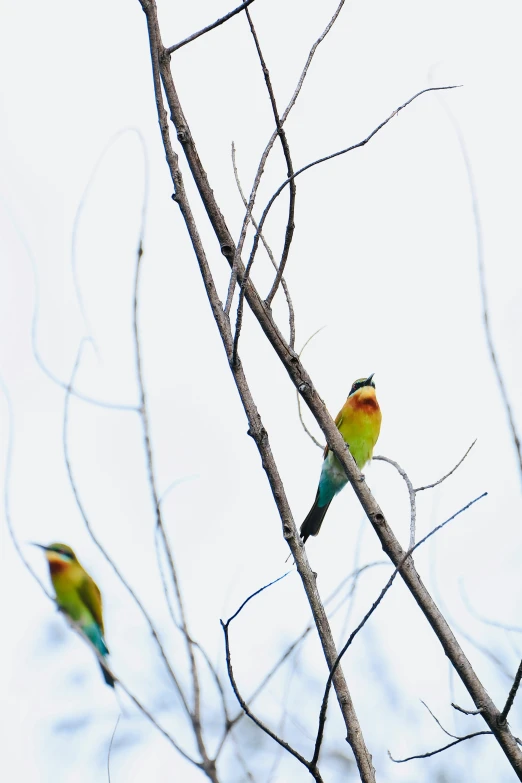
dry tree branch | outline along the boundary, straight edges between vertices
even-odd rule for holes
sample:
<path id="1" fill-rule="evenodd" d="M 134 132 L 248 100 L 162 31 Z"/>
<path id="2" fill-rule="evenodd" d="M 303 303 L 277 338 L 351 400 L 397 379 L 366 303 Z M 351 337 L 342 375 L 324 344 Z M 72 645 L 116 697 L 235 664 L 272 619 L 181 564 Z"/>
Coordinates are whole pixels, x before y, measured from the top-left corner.
<path id="1" fill-rule="evenodd" d="M 319 442 L 311 432 L 306 425 L 303 418 L 302 414 L 301 401 L 301 397 L 297 388 L 296 393 L 298 412 L 299 418 L 303 428 L 306 433 L 316 446 L 320 448 L 323 452 L 325 446 Z M 306 341 L 302 347 L 298 355 L 300 360 L 306 347 L 317 334 L 322 331 L 325 327 L 323 326 L 316 330 Z"/>
<path id="2" fill-rule="evenodd" d="M 445 481 L 449 477 L 457 470 L 464 461 L 478 440 L 475 439 L 469 447 L 463 456 L 451 470 L 441 478 L 434 483 L 416 488 L 413 491 L 416 493 L 433 488 Z"/>
<path id="3" fill-rule="evenodd" d="M 506 722 L 507 716 L 512 706 L 519 687 L 522 680 L 522 660 L 518 668 L 513 684 L 511 688 L 505 705 L 500 716 L 499 721 L 501 724 Z"/>
<path id="4" fill-rule="evenodd" d="M 416 494 L 411 481 L 409 477 L 402 467 L 395 461 L 382 455 L 373 456 L 373 460 L 385 461 L 394 467 L 403 479 L 406 484 L 409 493 L 410 509 L 410 529 L 409 550 L 415 545 L 416 526 Z"/>
<path id="5" fill-rule="evenodd" d="M 481 708 L 477 710 L 467 710 L 452 702 L 451 705 L 454 709 L 464 714 L 469 716 L 473 716 L 480 715 L 483 711 Z"/>
<path id="6" fill-rule="evenodd" d="M 285 123 L 289 115 L 297 100 L 307 75 L 313 58 L 318 47 L 329 33 L 338 17 L 346 0 L 341 0 L 334 13 L 322 33 L 312 46 L 310 50 L 306 61 L 293 94 L 289 102 L 280 119 L 282 125 Z M 246 231 L 246 227 L 250 218 L 261 179 L 268 156 L 278 135 L 277 128 L 271 136 L 261 157 L 255 177 L 251 192 L 245 217 L 242 232 Z M 242 241 L 239 245 L 242 249 Z"/>
<path id="7" fill-rule="evenodd" d="M 518 465 L 521 479 L 522 481 L 522 445 L 520 436 L 517 429 L 506 386 L 500 367 L 499 361 L 495 347 L 490 322 L 489 305 L 486 282 L 485 265 L 485 255 L 478 195 L 471 162 L 459 124 L 444 102 L 442 104 L 448 116 L 456 134 L 466 171 L 471 198 L 475 229 L 478 273 L 482 305 L 482 314 L 487 346 L 506 413 L 511 434 L 518 460 Z"/>
<path id="8" fill-rule="evenodd" d="M 257 34 L 251 18 L 250 12 L 246 9 L 246 14 L 259 59 L 270 101 L 278 135 L 280 140 L 287 167 L 287 176 L 290 180 L 290 186 L 289 209 L 282 255 L 276 272 L 276 276 L 271 289 L 265 301 L 265 306 L 270 307 L 282 277 L 290 249 L 295 227 L 294 220 L 295 209 L 296 189 L 292 159 L 286 134 L 281 122 L 274 93 L 269 71 L 263 56 Z M 242 322 L 244 299 L 244 280 L 241 284 L 237 312 L 233 351 L 233 361 L 236 362 L 238 345 Z"/>
<path id="9" fill-rule="evenodd" d="M 177 157 L 171 145 L 162 91 L 163 86 L 176 132 L 190 168 L 193 178 L 222 252 L 231 268 L 236 256 L 234 241 L 219 207 L 198 153 L 177 94 L 169 64 L 169 58 L 162 44 L 155 0 L 139 0 L 146 16 L 153 71 L 154 91 L 162 139 L 175 191 L 174 199 L 179 206 L 189 234 L 214 316 L 230 362 L 231 352 L 229 324 L 218 296 L 192 212 L 186 197 Z M 295 351 L 290 349 L 251 281 L 244 282 L 246 271 L 242 261 L 237 257 L 238 279 L 245 289 L 245 296 L 251 309 L 294 384 L 299 390 L 323 432 L 329 446 L 341 464 L 386 553 L 396 566 L 402 563 L 405 553 L 390 528 L 383 513 L 363 479 L 336 426 Z M 307 558 L 304 553 L 262 422 L 257 411 L 239 362 L 231 370 L 249 421 L 250 431 L 258 448 L 283 523 L 283 532 L 293 555 L 315 618 L 329 668 L 333 666 L 336 654 L 331 632 Z M 422 582 L 412 563 L 407 560 L 402 567 L 400 574 L 432 628 L 477 707 L 484 707 L 483 716 L 518 777 L 522 780 L 522 754 L 508 726 L 499 727 L 497 719 L 500 713 L 476 674 L 447 623 Z M 363 781 L 373 781 L 375 777 L 370 757 L 363 740 L 344 677 L 337 668 L 334 684 L 352 748 Z"/>
<path id="10" fill-rule="evenodd" d="M 138 708 L 142 713 L 169 742 L 180 754 L 184 758 L 199 769 L 204 770 L 204 763 L 193 759 L 156 720 L 151 713 L 113 672 L 109 666 L 106 659 L 85 633 L 82 627 L 59 607 L 57 607 L 64 617 L 69 626 L 79 635 L 91 650 L 102 667 L 113 680 Z M 55 597 L 49 596 L 51 601 L 56 604 Z"/>
<path id="11" fill-rule="evenodd" d="M 156 528 L 160 533 L 167 558 L 181 620 L 181 628 L 186 644 L 186 649 L 190 665 L 192 682 L 193 698 L 192 708 L 188 713 L 202 760 L 202 767 L 211 780 L 215 780 L 215 764 L 208 756 L 202 730 L 201 715 L 201 696 L 198 667 L 194 651 L 194 643 L 190 634 L 181 589 L 170 543 L 164 526 L 159 493 L 157 487 L 152 448 L 147 401 L 142 368 L 141 346 L 138 319 L 140 274 L 143 254 L 142 236 L 140 236 L 136 262 L 133 315 L 133 326 L 135 346 L 136 369 L 140 398 L 139 412 L 142 428 L 145 449 L 148 480 L 156 518 Z"/>
<path id="12" fill-rule="evenodd" d="M 261 156 L 252 187 L 235 254 L 234 261 L 231 265 L 231 278 L 225 311 L 228 315 L 231 303 L 233 290 L 236 284 L 237 262 L 241 255 L 249 222 L 250 222 L 257 193 L 268 157 L 278 134 L 277 128 L 270 138 Z M 284 124 L 296 102 L 306 77 L 317 48 L 329 32 L 337 19 L 344 4 L 345 0 L 341 0 L 325 29 L 310 49 L 307 59 L 293 94 L 287 106 L 280 119 L 282 125 Z M 294 344 L 291 340 L 289 345 L 293 350 Z"/>
<path id="13" fill-rule="evenodd" d="M 257 250 L 259 242 L 259 231 L 263 230 L 264 224 L 271 208 L 278 197 L 287 185 L 301 174 L 315 166 L 345 154 L 356 149 L 363 147 L 386 125 L 405 108 L 417 98 L 427 92 L 454 89 L 461 85 L 449 85 L 451 86 L 432 87 L 426 88 L 418 92 L 393 112 L 375 128 L 361 141 L 348 147 L 318 159 L 304 166 L 295 172 L 293 176 L 285 180 L 274 193 L 268 202 L 259 221 L 258 229 L 255 235 L 251 252 L 245 270 L 245 280 L 248 278 Z"/>
<path id="14" fill-rule="evenodd" d="M 266 674 L 247 700 L 247 703 L 250 707 L 260 694 L 287 660 L 312 631 L 315 627 L 313 623 L 309 623 L 301 633 L 287 648 L 272 667 Z M 339 593 L 348 581 L 352 580 L 352 584 L 349 589 L 348 593 L 342 597 L 340 601 L 328 615 L 332 618 L 352 595 L 354 587 L 360 575 L 371 568 L 381 565 L 389 565 L 388 561 L 381 560 L 368 563 L 356 569 L 341 581 L 340 583 L 325 600 L 325 608 L 329 605 Z M 216 755 L 216 759 L 220 754 L 226 739 L 227 733 L 246 714 L 241 710 L 230 720 L 225 733 L 220 742 Z"/>
<path id="15" fill-rule="evenodd" d="M 280 118 L 272 85 L 269 72 L 263 57 L 256 31 L 251 18 L 250 12 L 246 10 L 251 32 L 255 43 L 269 96 L 278 135 L 280 139 L 285 161 L 287 165 L 287 175 L 290 180 L 290 188 L 289 211 L 285 233 L 284 247 L 275 280 L 269 293 L 265 300 L 265 304 L 270 308 L 285 268 L 295 227 L 294 223 L 296 188 L 294 177 L 294 170 L 288 140 Z"/>
<path id="16" fill-rule="evenodd" d="M 166 51 L 169 55 L 201 36 L 221 25 L 237 14 L 246 9 L 255 0 L 247 0 L 227 14 L 217 20 L 213 23 L 192 34 L 178 43 L 167 48 Z"/>
<path id="17" fill-rule="evenodd" d="M 249 601 L 265 590 L 278 582 L 291 572 L 287 572 L 280 577 L 265 585 L 247 597 L 236 611 L 226 622 L 220 621 L 224 633 L 227 669 L 230 681 L 235 695 L 243 711 L 259 728 L 276 742 L 279 746 L 285 750 L 308 769 L 313 778 L 319 783 L 323 780 L 318 769 L 316 761 L 309 762 L 297 751 L 262 722 L 252 711 L 247 703 L 240 694 L 233 671 L 230 647 L 229 630 L 230 624 L 240 613 Z"/>
<path id="18" fill-rule="evenodd" d="M 477 736 L 486 735 L 492 735 L 493 731 L 479 731 L 463 736 L 444 746 L 433 751 L 427 752 L 423 754 L 416 755 L 402 759 L 395 759 L 388 750 L 388 755 L 391 761 L 398 764 L 407 762 L 413 760 L 427 758 L 442 752 L 464 741 Z"/>
<path id="19" fill-rule="evenodd" d="M 331 683 L 331 679 L 336 667 L 352 643 L 355 637 L 363 627 L 377 608 L 392 585 L 395 578 L 402 568 L 413 552 L 435 534 L 477 502 L 487 496 L 487 492 L 484 492 L 456 512 L 450 517 L 431 531 L 405 553 L 401 561 L 397 566 L 376 600 L 362 619 L 358 625 L 350 635 L 346 643 L 341 650 L 328 678 L 324 694 L 320 712 L 319 721 L 314 753 L 312 763 L 317 763 L 323 738 Z"/>
<path id="20" fill-rule="evenodd" d="M 190 717 L 190 709 L 186 697 L 179 681 L 173 669 L 160 639 L 159 634 L 154 625 L 151 618 L 137 594 L 125 578 L 94 532 L 82 502 L 73 472 L 69 450 L 69 441 L 68 437 L 69 425 L 69 411 L 71 395 L 68 389 L 64 400 L 62 445 L 66 470 L 75 501 L 85 526 L 93 542 L 110 566 L 139 609 L 147 624 L 157 646 L 168 673 L 177 691 L 186 714 Z M 74 382 L 81 359 L 82 348 L 85 341 L 81 342 L 71 376 L 69 386 L 71 390 L 74 386 Z"/>
<path id="21" fill-rule="evenodd" d="M 167 98 L 172 118 L 177 128 L 178 138 L 186 151 L 196 183 L 205 203 L 214 230 L 220 240 L 221 248 L 232 267 L 235 256 L 234 243 L 223 217 L 212 195 L 207 176 L 203 169 L 178 99 L 168 61 L 161 40 L 155 0 L 140 0 L 147 22 L 152 64 L 154 90 L 161 135 L 175 192 L 173 198 L 180 208 L 197 260 L 215 321 L 221 336 L 235 383 L 249 423 L 249 433 L 256 443 L 282 523 L 283 532 L 295 561 L 314 617 L 327 663 L 331 667 L 337 655 L 331 629 L 317 589 L 315 577 L 299 539 L 298 533 L 269 443 L 268 436 L 254 402 L 240 361 L 232 363 L 233 340 L 229 320 L 223 310 L 208 263 L 201 239 L 186 195 L 177 157 L 171 144 L 163 101 L 162 84 Z M 344 676 L 341 669 L 337 668 L 333 682 L 347 731 L 347 738 L 352 748 L 364 783 L 373 783 L 375 776 L 370 755 L 366 747 Z M 243 265 L 238 260 L 238 272 L 243 276 Z M 282 346 L 287 350 L 285 341 L 280 337 Z M 247 299 L 251 300 L 250 284 Z"/>
<path id="22" fill-rule="evenodd" d="M 293 348 L 295 344 L 295 317 L 293 304 L 285 277 L 281 277 L 281 282 L 287 303 L 289 316 L 289 345 Z M 236 154 L 234 142 L 232 142 L 232 161 L 235 181 L 242 200 L 245 207 L 249 206 L 241 184 L 236 163 Z M 272 251 L 263 234 L 260 234 L 260 238 L 274 268 L 277 272 L 277 265 Z M 253 215 L 250 215 L 250 220 L 257 231 L 258 227 Z M 227 304 L 225 307 L 225 312 L 229 312 L 230 306 L 227 298 Z M 229 290 L 229 297 L 234 292 Z"/>

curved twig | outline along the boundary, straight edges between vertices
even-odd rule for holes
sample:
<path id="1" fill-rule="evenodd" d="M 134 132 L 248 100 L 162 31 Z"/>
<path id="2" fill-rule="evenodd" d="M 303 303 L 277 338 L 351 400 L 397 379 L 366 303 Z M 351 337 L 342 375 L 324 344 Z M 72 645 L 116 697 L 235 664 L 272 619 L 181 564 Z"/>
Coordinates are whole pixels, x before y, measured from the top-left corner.
<path id="1" fill-rule="evenodd" d="M 522 445 L 511 406 L 493 339 L 490 321 L 488 296 L 487 291 L 485 269 L 485 256 L 478 196 L 471 162 L 459 124 L 446 104 L 441 102 L 452 124 L 457 137 L 467 176 L 471 199 L 475 228 L 478 272 L 482 306 L 482 316 L 488 350 L 507 417 L 510 431 L 518 460 L 519 473 L 522 481 Z"/>
<path id="2" fill-rule="evenodd" d="M 479 731 L 460 737 L 447 745 L 432 751 L 402 759 L 395 759 L 388 750 L 388 755 L 391 761 L 395 763 L 404 763 L 413 760 L 427 758 L 442 752 L 464 741 L 477 736 L 486 735 L 492 735 L 493 731 Z"/>
<path id="3" fill-rule="evenodd" d="M 416 492 L 409 477 L 402 467 L 395 461 L 382 455 L 381 455 L 373 456 L 373 460 L 383 461 L 392 465 L 398 472 L 405 482 L 409 493 L 410 509 L 410 532 L 409 546 L 410 550 L 415 544 L 416 526 Z"/>
<path id="4" fill-rule="evenodd" d="M 263 230 L 264 224 L 271 208 L 278 197 L 287 185 L 301 174 L 315 166 L 345 154 L 356 149 L 363 147 L 386 125 L 405 108 L 420 96 L 428 92 L 453 89 L 460 87 L 462 85 L 450 85 L 439 87 L 429 87 L 422 90 L 417 93 L 401 105 L 366 136 L 362 141 L 318 159 L 304 166 L 295 172 L 293 176 L 288 178 L 282 183 L 269 200 L 263 212 L 258 225 L 249 259 L 246 265 L 243 281 L 243 287 L 248 279 L 257 250 L 259 242 L 259 232 Z"/>

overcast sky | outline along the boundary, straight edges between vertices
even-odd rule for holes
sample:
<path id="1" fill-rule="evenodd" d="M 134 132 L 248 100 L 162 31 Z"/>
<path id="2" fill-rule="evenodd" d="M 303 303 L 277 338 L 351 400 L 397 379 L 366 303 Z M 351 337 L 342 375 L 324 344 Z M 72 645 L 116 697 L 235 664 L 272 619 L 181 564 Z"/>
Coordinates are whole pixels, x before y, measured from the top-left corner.
<path id="1" fill-rule="evenodd" d="M 522 653 L 520 636 L 481 624 L 469 610 L 510 625 L 520 624 L 521 478 L 485 341 L 477 267 L 476 235 L 466 168 L 448 109 L 459 124 L 475 176 L 482 226 L 492 332 L 516 418 L 522 428 L 521 305 L 520 6 L 514 2 L 417 2 L 347 2 L 333 30 L 319 49 L 286 128 L 295 168 L 359 141 L 411 95 L 430 85 L 463 85 L 456 91 L 423 95 L 391 121 L 365 148 L 316 167 L 297 180 L 296 230 L 286 272 L 296 310 L 297 347 L 322 326 L 302 358 L 333 416 L 338 412 L 354 379 L 373 372 L 384 420 L 376 452 L 399 461 L 416 486 L 435 481 L 454 466 L 475 438 L 476 445 L 454 477 L 419 498 L 418 537 L 486 490 L 489 495 L 417 552 L 417 566 L 496 704 L 503 704 Z M 46 368 L 66 384 L 82 337 L 91 336 L 77 378 L 78 389 L 100 400 L 132 406 L 138 402 L 132 335 L 132 285 L 146 170 L 149 188 L 140 313 L 144 367 L 160 493 L 183 478 L 165 501 L 164 510 L 195 635 L 224 672 L 220 617 L 229 616 L 249 593 L 285 572 L 287 551 L 276 511 L 231 378 L 169 180 L 156 119 L 145 19 L 137 1 L 80 4 L 0 1 L 0 372 L 12 402 L 12 422 L 4 399 L 0 403 L 1 476 L 5 475 L 8 436 L 14 438 L 8 497 L 14 530 L 32 567 L 47 581 L 45 561 L 26 541 L 65 541 L 74 549 L 102 589 L 113 669 L 190 748 L 146 625 L 85 530 L 68 482 L 62 450 L 63 390 L 42 373 L 33 356 L 30 331 L 38 302 L 37 345 Z M 119 709 L 85 646 L 71 633 L 21 563 L 2 519 L 0 537 L 3 638 L 0 673 L 2 770 L 8 780 L 79 783 L 105 780 L 106 750 Z M 406 756 L 444 745 L 447 739 L 420 703 L 423 698 L 449 730 L 466 734 L 479 724 L 452 711 L 450 702 L 472 705 L 407 591 L 397 583 L 346 658 L 345 671 L 380 782 L 508 783 L 515 777 L 493 739 L 484 736 L 434 759 L 394 766 L 385 755 Z M 173 55 L 172 66 L 183 107 L 213 188 L 233 234 L 238 237 L 243 213 L 229 153 L 234 140 L 240 179 L 248 190 L 274 123 L 247 22 L 241 15 Z M 155 558 L 154 525 L 138 416 L 71 401 L 70 442 L 72 466 L 92 527 L 144 601 L 176 662 L 182 645 L 169 620 Z M 242 358 L 298 523 L 302 522 L 314 498 L 322 457 L 299 425 L 293 388 L 254 321 L 247 314 L 241 340 Z M 248 607 L 233 629 L 235 667 L 246 694 L 308 622 L 308 608 L 295 572 Z M 286 106 L 310 49 L 337 3 L 256 1 L 251 8 L 281 110 Z M 384 557 L 349 487 L 333 502 L 320 535 L 306 546 L 324 597 L 355 567 Z M 259 703 L 259 711 L 276 727 L 284 704 L 289 708 L 284 732 L 310 757 L 325 665 L 316 640 L 304 648 L 290 683 L 288 669 Z M 202 779 L 142 719 L 126 716 L 113 760 L 113 781 L 198 781 Z M 159 9 L 164 44 L 173 44 L 234 7 L 223 0 L 180 4 L 162 0 Z M 408 542 L 409 515 L 406 488 L 391 466 L 374 462 L 365 475 L 403 546 Z M 334 624 L 336 639 L 346 638 L 383 586 L 391 568 L 379 565 L 362 577 L 354 603 L 341 609 Z M 228 274 L 179 150 L 182 170 L 222 298 L 226 297 Z M 276 144 L 259 195 L 257 212 L 285 177 L 285 163 Z M 277 257 L 282 247 L 287 197 L 282 196 L 265 229 Z M 104 150 L 77 223 L 75 260 L 84 313 L 75 294 L 71 245 L 78 204 Z M 331 747 L 350 757 L 333 699 L 329 724 Z M 271 782 L 309 779 L 301 767 L 285 757 Z M 268 291 L 273 273 L 262 252 L 253 271 L 262 293 Z M 259 767 L 265 781 L 277 751 L 268 742 Z M 515 735 L 522 733 L 522 709 L 516 702 L 510 719 Z M 286 331 L 284 300 L 279 292 L 274 311 Z M 501 659 L 503 672 L 461 632 Z M 327 759 L 329 780 L 342 769 Z"/>

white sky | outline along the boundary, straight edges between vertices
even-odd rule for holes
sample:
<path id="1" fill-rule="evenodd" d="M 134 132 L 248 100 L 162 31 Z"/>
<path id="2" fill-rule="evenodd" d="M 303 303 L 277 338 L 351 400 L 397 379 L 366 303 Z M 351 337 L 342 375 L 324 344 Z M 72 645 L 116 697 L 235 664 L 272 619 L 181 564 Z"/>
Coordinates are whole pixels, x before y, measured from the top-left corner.
<path id="1" fill-rule="evenodd" d="M 477 622 L 465 607 L 462 585 L 478 613 L 515 626 L 519 622 L 521 534 L 520 476 L 484 339 L 469 188 L 458 142 L 443 105 L 449 106 L 462 128 L 477 183 L 493 334 L 517 421 L 522 428 L 521 303 L 520 11 L 518 2 L 443 2 L 348 2 L 331 34 L 319 49 L 287 129 L 295 167 L 358 141 L 415 92 L 431 84 L 463 84 L 460 90 L 422 96 L 389 124 L 367 147 L 306 172 L 297 182 L 296 231 L 286 273 L 296 310 L 298 348 L 318 327 L 326 327 L 307 349 L 303 361 L 334 416 L 355 378 L 373 372 L 384 417 L 377 451 L 399 461 L 417 485 L 434 481 L 453 466 L 476 437 L 477 444 L 459 471 L 440 488 L 419 498 L 418 536 L 486 490 L 490 494 L 418 552 L 417 565 L 430 590 L 454 622 L 515 671 L 522 648 L 519 638 Z M 138 2 L 47 3 L 0 0 L 0 368 L 14 408 L 14 448 L 10 488 L 12 521 L 20 542 L 62 540 L 73 546 L 104 592 L 107 636 L 115 672 L 150 705 L 167 705 L 159 719 L 177 730 L 147 627 L 86 533 L 67 480 L 62 451 L 63 392 L 43 375 L 32 356 L 31 331 L 36 286 L 25 243 L 31 248 L 39 282 L 38 348 L 49 369 L 66 382 L 85 329 L 71 274 L 71 236 L 75 212 L 97 160 L 110 139 L 124 128 L 137 127 L 145 139 L 151 180 L 140 311 L 144 361 L 160 490 L 184 477 L 164 506 L 195 634 L 223 666 L 223 640 L 218 618 L 228 616 L 250 592 L 284 572 L 286 551 L 274 505 L 239 403 L 172 192 L 156 122 L 145 21 Z M 8 780 L 79 783 L 105 780 L 106 749 L 118 710 L 84 646 L 71 634 L 18 560 L 3 522 L 0 526 L 0 589 L 4 597 L 0 711 L 3 772 Z M 515 777 L 491 738 L 479 738 L 436 759 L 394 767 L 385 755 L 405 756 L 443 745 L 447 739 L 418 701 L 424 699 L 450 731 L 466 733 L 479 724 L 452 712 L 450 701 L 472 706 L 457 682 L 452 692 L 445 656 L 405 590 L 398 583 L 346 657 L 345 671 L 380 782 L 509 781 Z M 131 325 L 133 276 L 143 184 L 143 160 L 136 133 L 123 134 L 105 156 L 80 217 L 76 261 L 90 330 L 98 350 L 86 349 L 77 386 L 97 398 L 128 404 L 137 402 Z M 243 217 L 229 156 L 234 139 L 242 185 L 247 189 L 274 123 L 245 18 L 240 16 L 172 56 L 173 72 L 187 117 L 219 203 L 236 237 Z M 170 626 L 155 562 L 153 523 L 137 415 L 103 410 L 75 400 L 71 405 L 71 454 L 75 476 L 93 528 L 142 597 L 177 661 L 181 642 Z M 241 354 L 299 525 L 313 500 L 322 457 L 298 424 L 293 388 L 252 318 L 245 318 Z M 249 606 L 233 628 L 235 670 L 246 694 L 309 620 L 306 602 L 295 573 Z M 251 8 L 281 110 L 286 106 L 310 47 L 332 14 L 336 3 L 256 1 Z M 383 558 L 349 488 L 335 501 L 308 552 L 324 597 L 352 570 L 359 538 L 358 564 Z M 113 757 L 113 781 L 201 780 L 143 721 L 128 718 L 119 730 L 128 742 Z M 290 688 L 287 734 L 309 756 L 325 669 L 316 641 L 307 645 Z M 177 4 L 159 3 L 164 44 L 175 43 L 234 7 L 225 1 Z M 407 543 L 409 518 L 406 489 L 391 467 L 377 462 L 365 473 L 401 542 Z M 502 705 L 511 682 L 467 640 L 459 638 L 495 702 Z M 182 162 L 184 177 L 223 299 L 228 272 Z M 363 576 L 347 628 L 352 630 L 385 583 L 390 569 L 382 566 Z M 271 685 L 257 709 L 275 726 L 284 698 L 286 675 Z M 286 175 L 277 144 L 257 204 L 262 206 Z M 287 199 L 283 196 L 265 230 L 277 256 L 281 249 Z M 333 699 L 330 714 L 331 747 L 349 756 Z M 293 761 L 285 759 L 272 781 L 309 779 Z M 261 253 L 253 275 L 264 293 L 271 283 L 271 268 Z M 0 413 L 3 476 L 9 424 L 4 401 Z M 42 576 L 47 574 L 40 554 L 26 546 L 27 557 Z M 267 742 L 262 780 L 266 780 L 276 749 Z M 520 703 L 510 715 L 514 734 L 522 733 Z M 285 327 L 281 293 L 274 309 Z M 341 636 L 344 609 L 334 627 Z M 83 730 L 66 728 L 86 719 Z M 333 761 L 325 766 L 334 781 Z"/>

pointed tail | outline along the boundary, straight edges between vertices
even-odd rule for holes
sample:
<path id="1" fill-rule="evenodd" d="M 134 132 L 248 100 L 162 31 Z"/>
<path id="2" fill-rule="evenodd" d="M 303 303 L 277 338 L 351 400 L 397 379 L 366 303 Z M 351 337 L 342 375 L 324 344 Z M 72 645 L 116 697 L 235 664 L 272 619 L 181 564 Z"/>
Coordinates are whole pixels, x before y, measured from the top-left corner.
<path id="1" fill-rule="evenodd" d="M 305 544 L 310 535 L 315 536 L 318 534 L 325 515 L 329 507 L 331 501 L 324 506 L 320 507 L 318 505 L 318 493 L 311 509 L 300 528 L 300 533 Z"/>
<path id="2" fill-rule="evenodd" d="M 110 673 L 100 661 L 100 667 L 106 684 L 113 688 L 114 688 L 115 684 L 115 682 L 114 678 Z"/>

